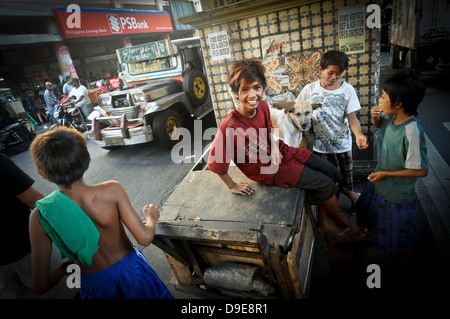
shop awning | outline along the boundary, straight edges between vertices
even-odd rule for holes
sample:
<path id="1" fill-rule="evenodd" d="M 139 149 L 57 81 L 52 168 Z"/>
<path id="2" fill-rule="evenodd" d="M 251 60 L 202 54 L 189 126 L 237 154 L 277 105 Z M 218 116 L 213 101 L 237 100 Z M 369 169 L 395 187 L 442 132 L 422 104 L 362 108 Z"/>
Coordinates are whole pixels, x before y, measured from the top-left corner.
<path id="1" fill-rule="evenodd" d="M 27 44 L 40 43 L 38 44 L 53 42 L 61 42 L 62 40 L 61 36 L 57 34 L 28 34 L 10 35 L 0 34 L 0 46 L 19 45 Z"/>

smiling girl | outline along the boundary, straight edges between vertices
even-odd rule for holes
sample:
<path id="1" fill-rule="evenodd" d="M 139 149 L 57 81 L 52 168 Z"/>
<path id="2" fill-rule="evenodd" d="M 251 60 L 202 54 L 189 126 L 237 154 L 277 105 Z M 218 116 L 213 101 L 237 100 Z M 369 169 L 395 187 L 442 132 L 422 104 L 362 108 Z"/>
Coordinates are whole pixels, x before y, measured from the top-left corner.
<path id="1" fill-rule="evenodd" d="M 275 142 L 272 134 L 273 128 L 270 118 L 270 112 L 267 103 L 262 99 L 266 85 L 265 70 L 261 62 L 257 60 L 243 60 L 233 63 L 230 72 L 230 86 L 239 103 L 221 124 L 212 144 L 208 162 L 208 168 L 219 175 L 231 192 L 242 195 L 250 195 L 255 190 L 246 182 L 236 182 L 227 174 L 231 159 L 241 171 L 250 179 L 257 182 L 284 187 L 298 187 L 306 190 L 306 197 L 311 205 L 317 204 L 319 209 L 318 225 L 317 230 L 322 233 L 332 233 L 338 236 L 347 236 L 353 240 L 359 240 L 367 238 L 367 230 L 359 227 L 352 223 L 341 214 L 336 197 L 337 188 L 336 183 L 343 178 L 336 168 L 327 161 L 320 158 L 305 149 L 289 147 L 281 140 Z"/>

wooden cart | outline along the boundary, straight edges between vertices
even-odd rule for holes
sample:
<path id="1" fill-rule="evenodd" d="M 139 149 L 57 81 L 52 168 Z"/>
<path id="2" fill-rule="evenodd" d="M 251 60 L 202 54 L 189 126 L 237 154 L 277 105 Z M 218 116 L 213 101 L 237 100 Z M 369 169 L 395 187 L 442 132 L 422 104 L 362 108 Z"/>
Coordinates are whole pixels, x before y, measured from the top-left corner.
<path id="1" fill-rule="evenodd" d="M 297 188 L 286 188 L 264 185 L 248 180 L 236 166 L 230 166 L 229 175 L 236 181 L 248 181 L 255 190 L 252 195 L 242 196 L 231 193 L 216 174 L 207 170 L 193 170 L 184 178 L 178 187 L 171 195 L 163 207 L 153 243 L 163 250 L 176 278 L 176 289 L 185 292 L 207 298 L 227 297 L 248 298 L 305 298 L 308 292 L 314 242 L 313 221 L 311 210 L 304 207 L 304 191 Z M 264 279 L 273 289 L 266 293 L 259 291 L 233 289 L 225 282 L 212 285 L 206 282 L 205 274 L 211 266 L 223 265 L 223 263 L 254 265 L 265 275 Z"/>

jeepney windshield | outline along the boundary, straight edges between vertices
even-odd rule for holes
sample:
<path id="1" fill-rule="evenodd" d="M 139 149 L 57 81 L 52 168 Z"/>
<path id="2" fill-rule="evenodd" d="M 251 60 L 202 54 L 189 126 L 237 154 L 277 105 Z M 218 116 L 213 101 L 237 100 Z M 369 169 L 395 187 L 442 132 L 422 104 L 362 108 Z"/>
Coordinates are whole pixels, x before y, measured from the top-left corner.
<path id="1" fill-rule="evenodd" d="M 131 75 L 136 75 L 163 71 L 170 70 L 177 68 L 177 61 L 176 56 L 171 56 L 165 57 L 160 58 L 141 61 L 138 62 L 128 63 L 128 70 Z"/>

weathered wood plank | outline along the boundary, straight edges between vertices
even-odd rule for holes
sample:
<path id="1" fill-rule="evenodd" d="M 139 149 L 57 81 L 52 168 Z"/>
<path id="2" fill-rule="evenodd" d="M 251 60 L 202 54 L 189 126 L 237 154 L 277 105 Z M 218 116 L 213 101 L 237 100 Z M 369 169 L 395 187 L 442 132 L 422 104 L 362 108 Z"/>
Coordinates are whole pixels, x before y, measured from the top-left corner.
<path id="1" fill-rule="evenodd" d="M 257 221 L 261 223 L 272 224 L 286 223 L 287 226 L 295 225 L 297 214 L 302 208 L 303 204 L 304 192 L 297 188 L 287 188 L 257 183 L 250 180 L 235 166 L 230 166 L 229 174 L 236 181 L 247 181 L 256 190 L 252 195 L 242 196 L 231 193 L 218 176 L 209 170 L 201 171 L 192 171 L 187 175 L 165 203 L 160 219 L 161 221 L 180 220 L 198 220 L 237 221 Z"/>

